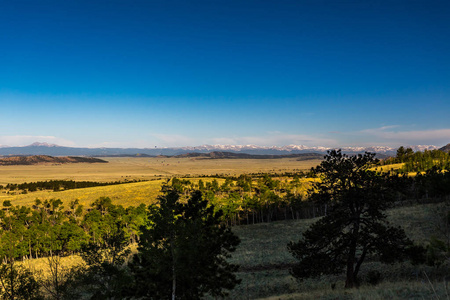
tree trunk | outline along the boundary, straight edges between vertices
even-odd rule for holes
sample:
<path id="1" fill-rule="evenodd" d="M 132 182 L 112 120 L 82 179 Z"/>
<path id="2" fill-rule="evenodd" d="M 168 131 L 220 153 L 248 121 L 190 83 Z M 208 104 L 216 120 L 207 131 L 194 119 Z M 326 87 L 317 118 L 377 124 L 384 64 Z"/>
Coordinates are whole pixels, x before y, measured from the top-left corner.
<path id="1" fill-rule="evenodd" d="M 175 300 L 176 298 L 176 275 L 175 260 L 175 256 L 173 243 L 173 239 L 172 238 L 171 247 L 171 252 L 173 261 L 172 262 L 172 279 L 172 300 Z"/>
<path id="2" fill-rule="evenodd" d="M 357 278 L 358 273 L 361 265 L 364 260 L 368 250 L 367 246 L 365 246 L 362 253 L 360 257 L 356 263 L 356 266 L 354 272 L 354 278 Z"/>
<path id="3" fill-rule="evenodd" d="M 176 298 L 176 280 L 175 269 L 173 265 L 173 275 L 172 290 L 172 300 L 175 300 Z"/>
<path id="4" fill-rule="evenodd" d="M 347 259 L 347 264 L 346 277 L 345 288 L 352 288 L 357 286 L 356 274 L 355 270 L 356 254 L 357 243 L 359 230 L 359 220 L 355 220 L 357 221 L 354 221 L 353 226 L 350 245 L 349 251 Z"/>
<path id="5" fill-rule="evenodd" d="M 350 254 L 347 263 L 346 277 L 345 288 L 352 288 L 356 286 L 356 279 L 354 275 L 354 259 L 350 258 Z"/>

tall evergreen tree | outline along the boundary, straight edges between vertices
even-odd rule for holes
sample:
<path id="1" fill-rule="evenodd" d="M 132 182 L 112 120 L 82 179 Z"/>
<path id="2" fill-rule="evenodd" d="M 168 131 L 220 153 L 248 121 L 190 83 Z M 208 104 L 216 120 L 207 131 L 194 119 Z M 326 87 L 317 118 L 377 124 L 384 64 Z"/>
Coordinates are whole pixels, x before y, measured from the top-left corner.
<path id="1" fill-rule="evenodd" d="M 348 157 L 340 151 L 333 150 L 329 152 L 322 163 L 314 171 L 321 175 L 321 181 L 317 183 L 313 190 L 312 200 L 327 205 L 328 209 L 326 215 L 311 226 L 303 235 L 303 239 L 296 243 L 292 242 L 288 244 L 288 249 L 299 262 L 291 271 L 294 277 L 301 278 L 319 276 L 323 274 L 340 274 L 345 268 L 346 276 L 345 287 L 350 288 L 358 285 L 357 277 L 363 262 L 369 255 L 375 255 L 383 262 L 389 263 L 403 259 L 413 254 L 423 253 L 423 249 L 414 246 L 401 228 L 389 226 L 386 218 L 385 211 L 390 205 L 394 199 L 394 190 L 387 175 L 378 174 L 369 169 L 377 162 L 373 153 Z"/>
<path id="2" fill-rule="evenodd" d="M 148 224 L 140 237 L 138 251 L 130 265 L 135 278 L 134 295 L 143 299 L 198 299 L 204 295 L 221 296 L 226 294 L 225 290 L 229 290 L 239 283 L 233 272 L 237 270 L 238 266 L 228 263 L 227 259 L 239 243 L 239 238 L 233 234 L 230 228 L 221 224 L 220 219 L 222 212 L 214 212 L 214 207 L 202 199 L 202 195 L 200 191 L 193 192 L 187 203 L 181 203 L 180 198 L 180 193 L 178 189 L 167 186 L 163 188 L 164 194 L 158 198 L 158 204 L 149 207 Z"/>

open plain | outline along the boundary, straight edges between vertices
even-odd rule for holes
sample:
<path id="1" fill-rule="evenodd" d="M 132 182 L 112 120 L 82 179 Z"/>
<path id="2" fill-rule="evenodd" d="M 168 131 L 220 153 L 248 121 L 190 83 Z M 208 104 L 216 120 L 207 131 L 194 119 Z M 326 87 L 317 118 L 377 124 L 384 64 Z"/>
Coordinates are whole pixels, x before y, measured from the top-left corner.
<path id="1" fill-rule="evenodd" d="M 294 158 L 270 159 L 208 159 L 174 158 L 157 157 L 153 158 L 117 157 L 103 158 L 109 162 L 90 164 L 85 163 L 69 164 L 46 164 L 18 166 L 0 166 L 0 184 L 5 186 L 9 183 L 19 184 L 26 182 L 57 180 L 91 181 L 106 182 L 119 181 L 123 182 L 130 181 L 143 181 L 113 185 L 58 191 L 40 191 L 23 194 L 19 192 L 7 193 L 4 189 L 0 194 L 0 202 L 10 200 L 13 205 L 32 205 L 36 199 L 44 200 L 53 198 L 60 199 L 66 204 L 78 199 L 84 205 L 88 205 L 100 197 L 109 197 L 116 204 L 127 206 L 143 203 L 149 204 L 155 200 L 159 192 L 161 184 L 168 178 L 175 177 L 188 177 L 195 180 L 202 176 L 227 175 L 237 176 L 241 174 L 260 173 L 278 173 L 302 171 L 307 171 L 312 167 L 317 165 L 320 161 L 316 159 L 300 161 Z M 210 178 L 204 178 L 203 181 L 213 180 Z"/>
<path id="2" fill-rule="evenodd" d="M 104 164 L 49 164 L 18 166 L 0 166 L 0 184 L 30 182 L 34 181 L 57 180 L 96 181 L 104 182 L 121 180 L 147 180 L 162 177 L 166 178 L 174 176 L 181 177 L 198 177 L 204 175 L 236 175 L 252 173 L 292 172 L 301 170 L 305 171 L 318 164 L 321 160 L 298 160 L 294 158 L 270 159 L 206 159 L 157 157 L 153 158 L 129 157 L 101 157 L 109 163 Z"/>

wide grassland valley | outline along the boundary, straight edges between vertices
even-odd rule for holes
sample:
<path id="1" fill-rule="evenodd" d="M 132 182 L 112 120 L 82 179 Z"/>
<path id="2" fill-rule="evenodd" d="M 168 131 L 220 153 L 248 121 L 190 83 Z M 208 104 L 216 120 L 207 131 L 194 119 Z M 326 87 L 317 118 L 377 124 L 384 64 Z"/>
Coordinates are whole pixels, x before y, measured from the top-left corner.
<path id="1" fill-rule="evenodd" d="M 45 156 L 5 157 L 0 160 L 0 222 L 2 228 L 0 242 L 2 295 L 6 300 L 12 292 L 26 299 L 166 299 L 176 293 L 176 299 L 210 298 L 221 297 L 228 299 L 322 299 L 435 298 L 448 297 L 448 276 L 450 269 L 450 153 L 440 150 L 414 151 L 400 147 L 396 154 L 379 159 L 372 153 L 348 155 L 339 150 L 331 150 L 325 155 L 315 153 L 280 157 L 225 158 L 218 154 L 142 157 L 59 157 Z"/>

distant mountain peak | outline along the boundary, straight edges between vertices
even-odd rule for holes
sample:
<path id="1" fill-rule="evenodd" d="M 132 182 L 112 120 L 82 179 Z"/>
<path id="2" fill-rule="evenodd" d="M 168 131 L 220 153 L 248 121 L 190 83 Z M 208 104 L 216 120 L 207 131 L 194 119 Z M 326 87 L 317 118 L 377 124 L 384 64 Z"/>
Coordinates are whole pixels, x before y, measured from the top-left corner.
<path id="1" fill-rule="evenodd" d="M 54 144 L 50 144 L 46 142 L 35 142 L 27 146 L 24 147 L 59 147 L 58 145 Z"/>

